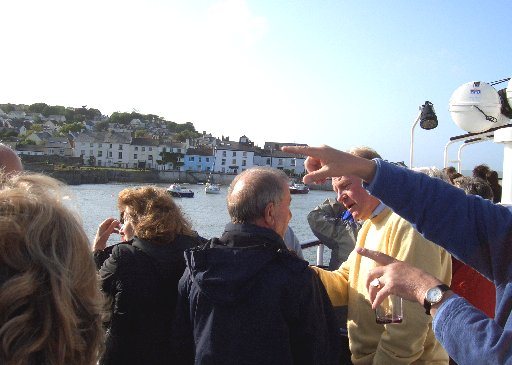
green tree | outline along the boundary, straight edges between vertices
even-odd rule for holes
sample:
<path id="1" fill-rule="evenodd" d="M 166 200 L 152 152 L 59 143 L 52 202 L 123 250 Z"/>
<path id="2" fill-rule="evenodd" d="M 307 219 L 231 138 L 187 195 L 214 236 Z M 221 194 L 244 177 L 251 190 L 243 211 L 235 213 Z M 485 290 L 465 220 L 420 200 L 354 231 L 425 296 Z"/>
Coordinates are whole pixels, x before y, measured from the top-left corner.
<path id="1" fill-rule="evenodd" d="M 139 129 L 135 131 L 134 135 L 136 138 L 140 138 L 146 136 L 146 131 L 142 129 Z"/>
<path id="2" fill-rule="evenodd" d="M 49 106 L 45 103 L 33 103 L 35 104 L 31 104 L 28 108 L 28 111 L 32 113 L 43 113 L 43 111 Z"/>
<path id="3" fill-rule="evenodd" d="M 64 134 L 70 132 L 79 132 L 83 130 L 84 129 L 84 125 L 82 123 L 78 122 L 73 122 L 75 123 L 69 123 L 64 125 L 60 128 L 60 132 Z"/>

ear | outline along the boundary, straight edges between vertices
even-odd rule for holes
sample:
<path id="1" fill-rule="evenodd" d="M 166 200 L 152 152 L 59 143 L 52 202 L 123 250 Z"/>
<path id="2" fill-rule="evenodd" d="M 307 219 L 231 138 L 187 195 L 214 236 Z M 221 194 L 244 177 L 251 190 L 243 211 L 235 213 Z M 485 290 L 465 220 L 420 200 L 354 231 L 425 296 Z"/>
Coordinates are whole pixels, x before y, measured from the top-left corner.
<path id="1" fill-rule="evenodd" d="M 274 227 L 275 221 L 275 207 L 273 202 L 268 202 L 265 208 L 265 213 L 264 218 L 266 225 L 268 225 L 270 227 Z"/>

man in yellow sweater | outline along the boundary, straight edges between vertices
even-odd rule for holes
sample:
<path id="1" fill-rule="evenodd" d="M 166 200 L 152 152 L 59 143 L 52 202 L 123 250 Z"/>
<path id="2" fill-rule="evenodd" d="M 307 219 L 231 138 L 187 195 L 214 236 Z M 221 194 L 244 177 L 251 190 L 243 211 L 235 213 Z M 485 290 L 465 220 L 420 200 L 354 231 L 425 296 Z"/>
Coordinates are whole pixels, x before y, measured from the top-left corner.
<path id="1" fill-rule="evenodd" d="M 356 254 L 354 250 L 337 271 L 327 271 L 314 267 L 325 286 L 334 307 L 348 304 L 348 330 L 353 365 L 368 364 L 389 365 L 412 364 L 448 364 L 448 355 L 434 337 L 431 323 L 432 317 L 425 314 L 425 309 L 416 303 L 403 300 L 403 323 L 382 325 L 376 323 L 374 310 L 372 310 L 366 286 L 367 273 L 376 265 L 374 261 Z M 442 248 L 425 239 L 411 224 L 393 212 L 376 198 L 372 196 L 363 188 L 361 179 L 354 176 L 345 176 L 333 179 L 332 184 L 338 200 L 347 208 L 355 219 L 364 222 L 358 236 L 356 246 L 379 251 L 406 262 L 435 276 L 449 285 L 451 278 L 451 259 L 449 254 Z M 351 150 L 352 154 L 368 159 L 381 158 L 374 150 L 364 147 Z"/>

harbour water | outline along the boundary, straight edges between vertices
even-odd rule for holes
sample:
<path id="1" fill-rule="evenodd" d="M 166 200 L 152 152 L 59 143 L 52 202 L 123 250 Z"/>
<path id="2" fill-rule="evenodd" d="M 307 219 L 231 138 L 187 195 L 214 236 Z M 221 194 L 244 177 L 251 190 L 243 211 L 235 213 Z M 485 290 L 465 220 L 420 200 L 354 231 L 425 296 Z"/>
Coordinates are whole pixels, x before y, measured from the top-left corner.
<path id="1" fill-rule="evenodd" d="M 113 183 L 109 184 L 88 184 L 73 186 L 69 186 L 69 205 L 79 212 L 87 234 L 92 243 L 97 227 L 103 220 L 109 217 L 118 217 L 119 213 L 116 205 L 118 192 L 127 187 L 141 185 Z M 194 198 L 175 198 L 177 203 L 192 223 L 195 230 L 202 236 L 208 238 L 220 236 L 226 223 L 230 221 L 226 206 L 226 196 L 227 186 L 222 186 L 220 194 L 205 194 L 204 185 L 184 185 L 196 193 Z M 312 209 L 326 199 L 335 197 L 333 192 L 311 190 L 308 194 L 300 195 L 292 195 L 291 210 L 293 216 L 289 224 L 301 242 L 315 238 L 309 227 L 307 216 Z M 305 257 L 310 263 L 314 263 L 316 259 L 316 248 L 310 248 L 303 251 Z M 109 245 L 118 242 L 120 237 L 114 234 L 109 241 Z M 323 263 L 328 263 L 330 252 L 326 247 Z M 164 184 L 156 184 L 162 187 L 168 187 Z"/>

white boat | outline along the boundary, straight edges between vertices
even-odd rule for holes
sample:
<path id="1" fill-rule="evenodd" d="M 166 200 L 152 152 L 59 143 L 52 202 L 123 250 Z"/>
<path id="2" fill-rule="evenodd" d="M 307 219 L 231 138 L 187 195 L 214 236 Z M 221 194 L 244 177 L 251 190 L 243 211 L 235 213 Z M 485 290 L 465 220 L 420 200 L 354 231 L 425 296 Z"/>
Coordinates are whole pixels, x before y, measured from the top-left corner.
<path id="1" fill-rule="evenodd" d="M 220 194 L 221 191 L 220 186 L 219 184 L 215 184 L 207 182 L 205 188 L 205 193 L 208 194 Z"/>
<path id="2" fill-rule="evenodd" d="M 305 194 L 309 193 L 309 187 L 306 185 L 302 183 L 293 183 L 293 184 L 289 186 L 290 193 L 293 194 Z"/>
<path id="3" fill-rule="evenodd" d="M 174 197 L 183 197 L 192 198 L 194 197 L 194 193 L 192 190 L 188 189 L 184 189 L 180 184 L 175 183 L 170 185 L 167 189 L 168 192 Z"/>

